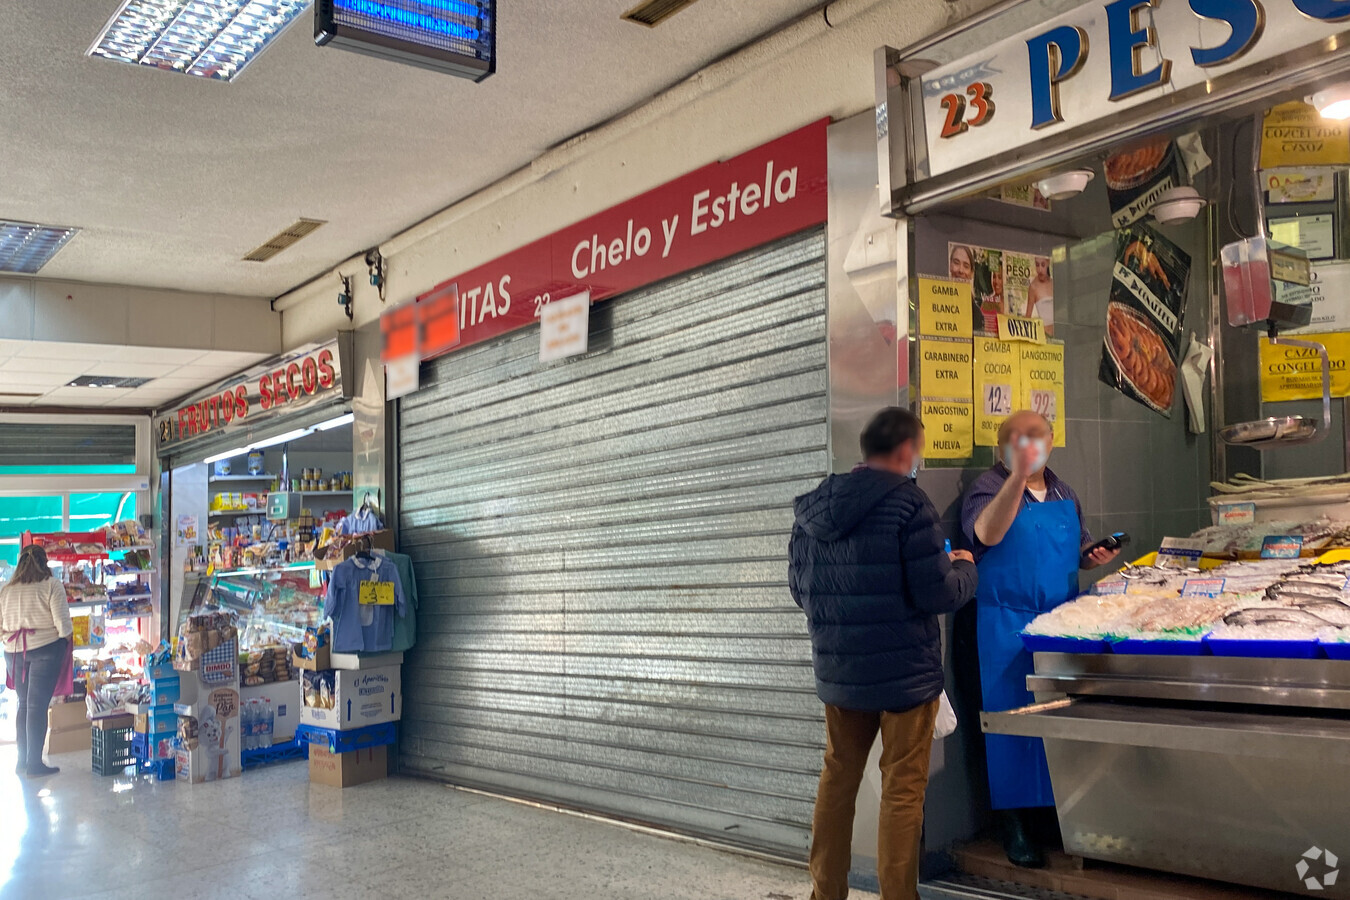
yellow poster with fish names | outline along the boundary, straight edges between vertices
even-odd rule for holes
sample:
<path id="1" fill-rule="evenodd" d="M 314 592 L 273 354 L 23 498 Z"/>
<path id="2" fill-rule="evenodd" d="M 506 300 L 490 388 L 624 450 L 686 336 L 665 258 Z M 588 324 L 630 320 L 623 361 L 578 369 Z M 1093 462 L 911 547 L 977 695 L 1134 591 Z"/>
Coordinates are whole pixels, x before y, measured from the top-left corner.
<path id="1" fill-rule="evenodd" d="M 1050 421 L 1054 432 L 1054 447 L 1066 447 L 1065 403 L 1064 347 L 1062 343 L 1049 343 L 1041 345 L 1020 343 L 1015 345 L 1019 354 L 1020 389 L 1019 396 L 1019 408 L 1035 411 Z"/>
<path id="2" fill-rule="evenodd" d="M 920 275 L 918 282 L 919 331 L 920 335 L 969 339 L 973 333 L 971 287 L 969 282 Z"/>
<path id="3" fill-rule="evenodd" d="M 1020 358 L 1017 344 L 988 337 L 976 337 L 974 350 L 975 360 L 974 378 L 975 382 L 974 441 L 977 446 L 997 446 L 997 432 L 1003 421 L 1017 409 L 1021 399 L 1022 384 Z"/>
<path id="4" fill-rule="evenodd" d="M 1322 396 L 1321 366 L 1320 355 L 1317 350 L 1285 344 L 1272 345 L 1268 339 L 1262 339 L 1260 346 L 1260 370 L 1261 400 L 1265 402 L 1318 399 Z M 1331 392 L 1333 397 L 1350 397 L 1350 333 L 1337 332 L 1314 335 L 1310 337 L 1326 347 L 1331 363 Z"/>
<path id="5" fill-rule="evenodd" d="M 972 342 L 968 340 L 947 340 L 931 338 L 921 338 L 918 343 L 920 362 L 920 390 L 923 398 L 938 398 L 970 402 L 973 396 L 973 367 Z"/>
<path id="6" fill-rule="evenodd" d="M 924 456 L 929 459 L 965 459 L 972 456 L 974 448 L 974 407 L 973 403 L 942 400 L 925 400 L 921 403 L 920 416 L 924 426 L 925 443 Z"/>

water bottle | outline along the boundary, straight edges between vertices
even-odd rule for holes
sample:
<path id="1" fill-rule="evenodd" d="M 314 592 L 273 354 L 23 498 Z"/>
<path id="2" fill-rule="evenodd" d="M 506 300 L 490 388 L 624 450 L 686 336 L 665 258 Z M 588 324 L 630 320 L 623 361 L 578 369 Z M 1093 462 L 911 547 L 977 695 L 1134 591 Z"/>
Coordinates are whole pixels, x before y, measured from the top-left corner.
<path id="1" fill-rule="evenodd" d="M 252 749 L 251 743 L 252 701 L 247 701 L 241 704 L 240 713 L 241 748 L 245 751 Z"/>
<path id="2" fill-rule="evenodd" d="M 275 713 L 272 701 L 268 698 L 264 698 L 263 704 L 265 713 L 265 726 L 263 746 L 270 747 L 274 745 L 274 735 Z"/>

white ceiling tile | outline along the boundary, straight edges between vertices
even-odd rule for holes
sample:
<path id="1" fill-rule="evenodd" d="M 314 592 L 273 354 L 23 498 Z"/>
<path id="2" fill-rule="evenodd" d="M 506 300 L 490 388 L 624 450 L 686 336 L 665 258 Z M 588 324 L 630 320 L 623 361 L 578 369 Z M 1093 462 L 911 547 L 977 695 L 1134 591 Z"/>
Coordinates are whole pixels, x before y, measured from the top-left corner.
<path id="1" fill-rule="evenodd" d="M 94 361 L 100 358 L 101 345 L 50 341 L 33 341 L 24 343 L 15 355 L 17 358 Z"/>
<path id="2" fill-rule="evenodd" d="M 244 370 L 270 357 L 265 354 L 237 351 L 209 351 L 200 359 L 195 362 L 205 365 L 232 367 L 235 371 Z"/>
<path id="3" fill-rule="evenodd" d="M 44 396 L 42 403 L 47 404 L 65 406 L 96 407 L 100 406 L 107 402 L 107 395 L 101 389 L 77 388 L 62 387 L 51 391 Z"/>
<path id="4" fill-rule="evenodd" d="M 207 384 L 213 381 L 226 378 L 236 374 L 242 369 L 238 366 L 228 365 L 207 365 L 195 363 L 190 366 L 175 372 L 173 377 L 186 377 L 190 373 L 201 376 L 201 384 Z"/>
<path id="5" fill-rule="evenodd" d="M 38 372 L 6 370 L 0 370 L 0 388 L 9 385 L 35 385 L 53 387 L 63 386 L 80 373 L 68 373 L 57 371 L 44 371 Z"/>

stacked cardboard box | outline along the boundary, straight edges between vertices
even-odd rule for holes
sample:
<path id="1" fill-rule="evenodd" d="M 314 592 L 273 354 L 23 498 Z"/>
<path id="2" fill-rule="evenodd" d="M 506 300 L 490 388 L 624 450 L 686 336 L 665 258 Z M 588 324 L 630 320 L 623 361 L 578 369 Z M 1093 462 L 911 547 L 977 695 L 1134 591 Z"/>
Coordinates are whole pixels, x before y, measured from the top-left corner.
<path id="1" fill-rule="evenodd" d="M 91 750 L 91 727 L 87 717 L 86 706 L 82 698 L 72 702 L 64 702 L 54 701 L 49 709 L 47 738 L 45 752 L 48 755 Z"/>
<path id="2" fill-rule="evenodd" d="M 240 692 L 237 638 L 231 626 L 225 639 L 193 642 L 202 649 L 199 654 L 180 654 L 174 664 L 180 671 L 180 697 L 173 707 L 178 716 L 176 751 L 176 776 L 193 784 L 239 776 L 242 772 L 240 749 Z M 185 669 L 185 663 L 193 664 L 191 669 Z"/>
<path id="3" fill-rule="evenodd" d="M 334 668 L 314 669 L 305 667 L 325 660 L 302 660 L 301 683 L 304 703 L 299 720 L 310 739 L 310 782 L 344 787 L 386 777 L 388 768 L 387 744 L 392 742 L 395 729 L 381 727 L 400 720 L 402 703 L 401 680 L 402 653 L 364 655 L 331 653 L 328 660 Z M 379 728 L 382 743 L 373 747 L 362 740 L 360 749 L 341 750 L 351 732 L 366 731 Z"/>
<path id="4" fill-rule="evenodd" d="M 169 664 L 147 666 L 146 673 L 148 688 L 148 697 L 144 692 L 145 702 L 129 706 L 127 710 L 134 715 L 133 729 L 139 758 L 144 762 L 173 759 L 175 754 L 174 741 L 177 730 L 177 716 L 173 706 L 181 697 L 181 674 Z"/>

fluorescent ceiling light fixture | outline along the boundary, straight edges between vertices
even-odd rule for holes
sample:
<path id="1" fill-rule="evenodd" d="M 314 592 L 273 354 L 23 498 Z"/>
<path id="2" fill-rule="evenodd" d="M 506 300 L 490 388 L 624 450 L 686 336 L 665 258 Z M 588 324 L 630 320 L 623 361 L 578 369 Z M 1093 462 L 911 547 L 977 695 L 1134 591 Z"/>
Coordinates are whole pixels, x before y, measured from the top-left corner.
<path id="1" fill-rule="evenodd" d="M 311 0 L 124 0 L 87 51 L 87 55 L 228 82 L 232 80 L 299 16 L 309 8 Z"/>
<path id="2" fill-rule="evenodd" d="M 208 457 L 203 462 L 209 465 L 216 462 L 242 455 L 249 451 L 249 447 L 241 447 Z"/>
<path id="3" fill-rule="evenodd" d="M 315 7 L 315 40 L 318 45 L 334 47 L 480 81 L 495 72 L 495 0 L 317 0 Z"/>
<path id="4" fill-rule="evenodd" d="M 1310 97 L 1310 102 L 1317 110 L 1320 116 L 1327 119 L 1340 120 L 1350 119 L 1350 83 L 1338 83 L 1316 92 Z"/>
<path id="5" fill-rule="evenodd" d="M 325 431 L 346 425 L 352 424 L 354 420 L 354 413 L 349 413 L 327 421 L 314 426 L 314 431 Z"/>
<path id="6" fill-rule="evenodd" d="M 0 220 L 0 272 L 31 274 L 38 272 L 80 229 Z"/>

